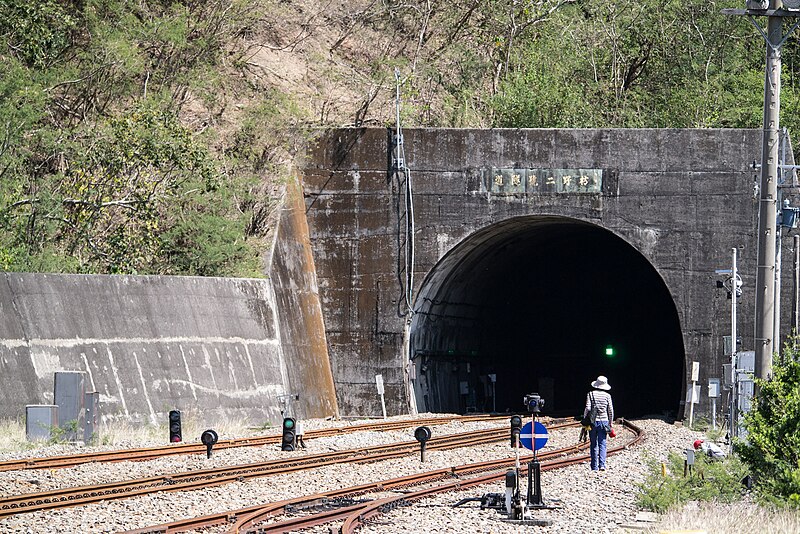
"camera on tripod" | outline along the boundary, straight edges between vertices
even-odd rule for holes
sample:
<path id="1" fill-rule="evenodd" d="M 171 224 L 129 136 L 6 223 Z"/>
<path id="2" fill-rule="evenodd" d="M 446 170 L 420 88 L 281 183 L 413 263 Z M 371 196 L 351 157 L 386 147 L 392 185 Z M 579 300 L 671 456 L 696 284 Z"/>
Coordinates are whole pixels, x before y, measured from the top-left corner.
<path id="1" fill-rule="evenodd" d="M 536 414 L 541 413 L 541 410 L 544 406 L 545 402 L 538 393 L 531 393 L 525 395 L 523 401 L 529 413 L 533 413 Z"/>

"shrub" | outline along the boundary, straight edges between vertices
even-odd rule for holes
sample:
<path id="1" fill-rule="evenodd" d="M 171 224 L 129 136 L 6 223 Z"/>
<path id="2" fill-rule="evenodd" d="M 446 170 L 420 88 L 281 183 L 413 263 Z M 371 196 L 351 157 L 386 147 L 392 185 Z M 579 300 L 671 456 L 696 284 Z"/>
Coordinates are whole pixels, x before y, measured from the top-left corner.
<path id="1" fill-rule="evenodd" d="M 636 502 L 643 508 L 661 513 L 690 501 L 708 501 L 731 502 L 741 497 L 742 491 L 741 479 L 745 476 L 746 468 L 737 457 L 729 457 L 723 460 L 714 460 L 702 455 L 696 455 L 693 471 L 690 475 L 683 477 L 685 456 L 674 453 L 669 454 L 667 475 L 662 475 L 661 464 L 651 463 L 651 472 L 643 483 L 639 484 L 639 492 Z"/>
<path id="2" fill-rule="evenodd" d="M 757 393 L 752 404 L 752 408 L 744 417 L 747 434 L 746 442 L 739 443 L 736 448 L 742 458 L 752 470 L 757 491 L 764 499 L 800 508 L 800 363 L 797 359 L 797 350 L 787 346 L 784 356 L 775 360 L 772 379 L 766 380 L 756 379 Z"/>

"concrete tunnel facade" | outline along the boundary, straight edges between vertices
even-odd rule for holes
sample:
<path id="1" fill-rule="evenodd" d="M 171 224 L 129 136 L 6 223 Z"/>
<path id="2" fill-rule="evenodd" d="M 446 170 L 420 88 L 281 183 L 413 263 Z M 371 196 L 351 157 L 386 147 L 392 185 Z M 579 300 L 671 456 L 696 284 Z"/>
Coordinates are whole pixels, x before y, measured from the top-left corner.
<path id="1" fill-rule="evenodd" d="M 757 214 L 752 162 L 760 153 L 760 130 L 721 129 L 516 129 L 510 130 L 405 129 L 403 168 L 398 169 L 398 149 L 392 128 L 348 128 L 324 132 L 308 150 L 300 170 L 338 404 L 343 414 L 381 413 L 374 375 L 383 374 L 389 414 L 411 410 L 447 412 L 522 410 L 523 395 L 538 391 L 547 401 L 545 413 L 578 414 L 591 381 L 602 373 L 610 378 L 619 417 L 663 413 L 680 418 L 688 415 L 686 396 L 693 361 L 700 362 L 701 396 L 694 415 L 710 416 L 707 380 L 719 377 L 730 356 L 724 352 L 724 337 L 730 333 L 730 307 L 724 291 L 716 290 L 717 269 L 730 268 L 732 248 L 736 247 L 744 286 L 737 325 L 744 350 L 752 350 Z M 792 308 L 791 291 L 784 290 L 780 305 L 785 318 Z M 791 265 L 790 245 L 783 245 L 783 265 Z M 791 288 L 789 270 L 782 271 L 784 285 Z M 497 375 L 493 395 L 489 375 Z M 615 356 L 605 357 L 605 347 L 611 347 Z M 797 191 L 784 188 L 785 199 Z"/>

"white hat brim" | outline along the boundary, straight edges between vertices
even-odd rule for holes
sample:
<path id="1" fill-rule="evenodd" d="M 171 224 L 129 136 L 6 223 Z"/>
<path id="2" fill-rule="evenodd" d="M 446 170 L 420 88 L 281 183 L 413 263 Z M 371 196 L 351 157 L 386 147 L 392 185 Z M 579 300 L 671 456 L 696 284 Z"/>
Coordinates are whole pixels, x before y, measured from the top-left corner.
<path id="1" fill-rule="evenodd" d="M 608 383 L 604 383 L 596 381 L 595 381 L 590 385 L 594 388 L 605 390 L 607 391 L 611 389 L 611 387 Z"/>

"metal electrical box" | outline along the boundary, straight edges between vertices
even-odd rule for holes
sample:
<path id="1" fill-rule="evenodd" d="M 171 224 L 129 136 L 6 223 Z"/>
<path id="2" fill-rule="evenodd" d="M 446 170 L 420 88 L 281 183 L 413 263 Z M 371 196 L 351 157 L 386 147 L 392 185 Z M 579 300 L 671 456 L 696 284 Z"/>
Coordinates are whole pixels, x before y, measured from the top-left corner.
<path id="1" fill-rule="evenodd" d="M 755 351 L 741 351 L 737 353 L 737 372 L 748 372 L 753 373 L 755 370 Z"/>
<path id="2" fill-rule="evenodd" d="M 28 405 L 26 408 L 26 438 L 28 441 L 45 440 L 49 440 L 52 436 L 52 430 L 58 427 L 58 405 Z"/>
<path id="3" fill-rule="evenodd" d="M 709 398 L 718 398 L 720 395 L 720 380 L 717 378 L 709 378 L 708 387 L 708 394 Z"/>
<path id="4" fill-rule="evenodd" d="M 64 438 L 69 441 L 76 441 L 84 437 L 85 409 L 85 381 L 86 373 L 82 371 L 57 371 L 54 375 L 54 393 L 55 403 L 59 408 L 59 423 L 64 432 Z"/>
<path id="5" fill-rule="evenodd" d="M 723 364 L 723 386 L 726 390 L 732 388 L 733 384 L 733 364 Z"/>

